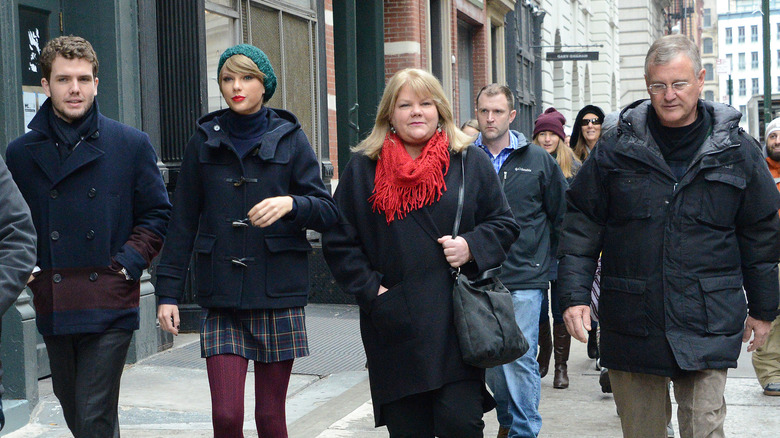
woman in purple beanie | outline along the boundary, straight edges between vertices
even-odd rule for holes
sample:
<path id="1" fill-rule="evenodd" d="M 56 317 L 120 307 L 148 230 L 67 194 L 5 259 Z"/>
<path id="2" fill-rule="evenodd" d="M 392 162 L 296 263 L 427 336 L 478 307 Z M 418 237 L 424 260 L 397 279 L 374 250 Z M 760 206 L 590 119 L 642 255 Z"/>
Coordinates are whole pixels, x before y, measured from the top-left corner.
<path id="1" fill-rule="evenodd" d="M 559 389 L 564 389 L 569 386 L 567 366 L 571 338 L 566 329 L 559 306 L 557 283 L 557 260 L 551 267 L 549 276 L 550 282 L 550 298 L 549 302 L 552 308 L 553 321 L 552 342 L 549 321 L 547 295 L 543 301 L 540 317 L 539 352 L 537 359 L 540 369 L 540 374 L 543 378 L 548 373 L 550 357 L 554 351 L 555 363 L 555 371 L 553 386 Z M 581 166 L 580 162 L 574 157 L 574 153 L 564 141 L 565 136 L 564 127 L 566 120 L 564 116 L 554 108 L 551 107 L 537 117 L 532 137 L 534 143 L 542 147 L 555 158 L 565 178 L 570 183 Z M 552 254 L 556 252 L 558 248 L 552 248 Z"/>

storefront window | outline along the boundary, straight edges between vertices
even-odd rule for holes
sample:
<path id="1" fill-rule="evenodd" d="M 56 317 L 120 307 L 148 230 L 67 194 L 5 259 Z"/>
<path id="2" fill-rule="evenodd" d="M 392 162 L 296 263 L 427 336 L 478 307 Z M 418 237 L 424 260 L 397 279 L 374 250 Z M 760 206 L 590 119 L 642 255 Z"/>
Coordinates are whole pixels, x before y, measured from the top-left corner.
<path id="1" fill-rule="evenodd" d="M 208 109 L 210 112 L 227 107 L 220 93 L 217 75 L 217 68 L 220 56 L 227 49 L 237 43 L 236 32 L 236 19 L 208 9 L 208 3 L 205 13 L 207 78 L 208 92 Z M 232 6 L 233 0 L 217 0 L 210 3 L 217 3 L 223 6 Z"/>

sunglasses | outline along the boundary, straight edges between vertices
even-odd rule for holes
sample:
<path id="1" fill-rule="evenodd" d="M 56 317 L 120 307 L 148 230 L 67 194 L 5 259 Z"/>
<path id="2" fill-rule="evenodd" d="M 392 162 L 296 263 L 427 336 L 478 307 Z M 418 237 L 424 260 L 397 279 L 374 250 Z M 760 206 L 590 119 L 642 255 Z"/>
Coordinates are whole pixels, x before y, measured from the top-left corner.
<path id="1" fill-rule="evenodd" d="M 592 123 L 594 125 L 601 125 L 602 121 L 598 118 L 594 118 L 588 119 L 583 118 L 580 123 L 580 125 L 584 127 L 587 126 Z"/>

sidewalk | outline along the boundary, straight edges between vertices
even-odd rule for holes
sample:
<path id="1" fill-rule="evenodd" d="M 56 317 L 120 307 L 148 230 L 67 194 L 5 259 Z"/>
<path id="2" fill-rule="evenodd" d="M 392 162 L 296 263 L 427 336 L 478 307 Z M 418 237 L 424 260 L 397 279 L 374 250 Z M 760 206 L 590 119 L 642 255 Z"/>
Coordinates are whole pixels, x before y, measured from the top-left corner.
<path id="1" fill-rule="evenodd" d="M 373 428 L 373 416 L 363 351 L 358 328 L 358 310 L 355 306 L 311 304 L 307 308 L 307 323 L 310 339 L 311 356 L 296 361 L 288 392 L 287 419 L 291 438 L 362 438 L 387 437 L 386 428 Z M 123 437 L 211 437 L 210 400 L 204 360 L 200 358 L 198 334 L 184 334 L 175 339 L 174 348 L 126 367 L 122 381 L 119 415 Z M 611 395 L 601 393 L 593 360 L 587 358 L 584 344 L 574 341 L 569 364 L 570 388 L 566 390 L 552 389 L 552 374 L 543 379 L 541 410 L 544 424 L 540 437 L 621 437 L 620 426 Z M 744 353 L 738 369 L 730 370 L 726 390 L 727 409 L 726 436 L 780 437 L 780 397 L 764 397 L 754 375 L 748 354 Z M 34 410 L 30 423 L 22 429 L 3 435 L 12 438 L 51 438 L 70 437 L 58 403 L 51 391 L 50 378 L 40 381 L 41 400 Z M 246 385 L 245 436 L 256 437 L 253 413 L 253 373 L 249 374 Z M 494 411 L 485 415 L 485 437 L 494 437 L 498 428 Z"/>

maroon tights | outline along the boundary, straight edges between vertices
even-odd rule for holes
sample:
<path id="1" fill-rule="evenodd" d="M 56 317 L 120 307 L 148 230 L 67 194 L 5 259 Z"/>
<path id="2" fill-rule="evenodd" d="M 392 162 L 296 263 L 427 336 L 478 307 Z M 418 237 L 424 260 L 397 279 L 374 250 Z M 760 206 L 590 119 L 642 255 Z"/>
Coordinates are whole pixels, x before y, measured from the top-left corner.
<path id="1" fill-rule="evenodd" d="M 243 438 L 244 404 L 244 389 L 249 360 L 237 355 L 223 354 L 209 357 L 206 360 L 212 403 L 212 419 L 215 438 Z M 292 368 L 293 360 L 270 363 L 255 362 L 255 420 L 259 438 L 287 438 L 285 407 L 286 395 Z"/>

